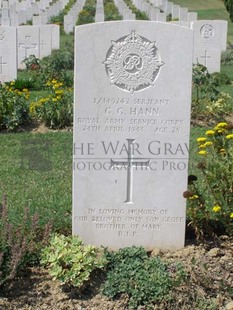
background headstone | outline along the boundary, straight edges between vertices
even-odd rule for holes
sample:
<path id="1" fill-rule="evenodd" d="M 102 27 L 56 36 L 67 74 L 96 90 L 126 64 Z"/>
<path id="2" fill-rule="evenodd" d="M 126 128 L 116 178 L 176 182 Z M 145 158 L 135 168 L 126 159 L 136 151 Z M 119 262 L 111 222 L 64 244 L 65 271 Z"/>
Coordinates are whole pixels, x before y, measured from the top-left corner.
<path id="1" fill-rule="evenodd" d="M 25 68 L 25 66 L 22 62 L 23 60 L 31 55 L 33 55 L 37 58 L 41 57 L 40 56 L 40 42 L 39 27 L 37 26 L 21 26 L 17 27 L 17 36 L 18 62 L 18 68 L 21 69 Z"/>
<path id="2" fill-rule="evenodd" d="M 11 81 L 17 78 L 17 64 L 16 45 L 16 28 L 14 27 L 10 27 L 0 26 L 0 81 L 3 82 Z"/>

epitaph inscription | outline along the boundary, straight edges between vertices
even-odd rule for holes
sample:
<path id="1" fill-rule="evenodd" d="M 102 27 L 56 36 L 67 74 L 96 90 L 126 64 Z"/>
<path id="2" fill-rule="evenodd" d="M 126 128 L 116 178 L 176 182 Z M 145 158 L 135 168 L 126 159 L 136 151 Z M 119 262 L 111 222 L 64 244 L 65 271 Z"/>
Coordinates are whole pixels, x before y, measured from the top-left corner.
<path id="1" fill-rule="evenodd" d="M 155 45 L 155 42 L 151 42 L 145 38 L 139 35 L 133 30 L 130 35 L 121 38 L 116 41 L 112 41 L 112 45 L 107 53 L 106 59 L 104 62 L 108 76 L 109 76 L 111 84 L 131 93 L 141 90 L 154 85 L 154 83 L 159 73 L 160 67 L 165 64 L 161 61 L 160 56 Z"/>

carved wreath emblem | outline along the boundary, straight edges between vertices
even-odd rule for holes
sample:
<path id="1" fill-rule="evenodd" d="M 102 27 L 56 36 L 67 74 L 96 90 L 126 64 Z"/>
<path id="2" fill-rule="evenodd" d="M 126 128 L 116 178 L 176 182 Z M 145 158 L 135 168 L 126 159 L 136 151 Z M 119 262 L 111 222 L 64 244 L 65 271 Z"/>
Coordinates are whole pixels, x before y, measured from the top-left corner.
<path id="1" fill-rule="evenodd" d="M 130 35 L 123 37 L 116 41 L 112 41 L 112 44 L 107 53 L 106 60 L 102 63 L 106 66 L 106 71 L 110 79 L 111 85 L 115 85 L 120 88 L 133 94 L 136 91 L 138 91 L 154 85 L 154 83 L 159 73 L 160 67 L 165 64 L 161 61 L 160 56 L 155 45 L 155 42 L 151 42 L 137 34 L 134 30 Z"/>
<path id="2" fill-rule="evenodd" d="M 201 30 L 200 30 L 202 37 L 206 38 L 210 38 L 214 36 L 214 28 L 213 26 L 209 24 L 204 24 L 206 25 L 202 26 Z"/>

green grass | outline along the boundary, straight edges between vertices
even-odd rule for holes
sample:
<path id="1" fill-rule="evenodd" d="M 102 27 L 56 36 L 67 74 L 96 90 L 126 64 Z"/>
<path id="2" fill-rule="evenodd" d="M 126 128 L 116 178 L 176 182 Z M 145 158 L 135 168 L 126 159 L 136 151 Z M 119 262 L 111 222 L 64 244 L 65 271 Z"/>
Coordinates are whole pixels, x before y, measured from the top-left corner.
<path id="1" fill-rule="evenodd" d="M 224 5 L 222 1 L 218 0 L 180 0 L 176 0 L 172 1 L 174 4 L 178 4 L 182 6 L 183 7 L 188 7 L 190 12 L 196 10 L 194 11 L 205 9 L 203 10 L 213 9 L 211 8 L 219 9 L 224 8 Z"/>
<path id="2" fill-rule="evenodd" d="M 70 232 L 71 226 L 71 207 L 72 161 L 72 134 L 65 132 L 56 132 L 45 134 L 20 133 L 14 134 L 0 134 L 0 141 L 1 158 L 0 167 L 0 194 L 6 193 L 8 198 L 8 205 L 10 206 L 12 222 L 21 221 L 24 208 L 28 207 L 32 213 L 37 212 L 40 216 L 42 225 L 50 220 L 53 222 L 54 227 L 57 231 Z"/>

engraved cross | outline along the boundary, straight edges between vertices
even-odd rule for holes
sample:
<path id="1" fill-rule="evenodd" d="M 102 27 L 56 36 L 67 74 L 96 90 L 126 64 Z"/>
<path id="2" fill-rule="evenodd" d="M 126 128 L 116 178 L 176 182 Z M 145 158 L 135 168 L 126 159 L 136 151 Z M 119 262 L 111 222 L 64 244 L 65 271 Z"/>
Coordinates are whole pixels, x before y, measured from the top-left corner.
<path id="1" fill-rule="evenodd" d="M 43 39 L 40 43 L 41 49 L 44 50 L 44 47 L 46 44 Z"/>
<path id="2" fill-rule="evenodd" d="M 0 60 L 0 74 L 3 74 L 3 65 L 6 65 L 7 63 L 3 61 L 3 57 L 1 55 Z"/>
<path id="3" fill-rule="evenodd" d="M 133 203 L 132 199 L 133 193 L 133 167 L 138 167 L 136 166 L 140 165 L 140 167 L 148 167 L 149 165 L 150 160 L 144 161 L 139 161 L 133 160 L 133 151 L 132 153 L 133 145 L 135 139 L 126 139 L 128 143 L 128 152 L 127 150 L 128 156 L 127 161 L 115 161 L 111 159 L 111 168 L 115 166 L 118 167 L 127 167 L 127 179 L 126 196 L 126 200 L 123 202 L 129 204 Z"/>
<path id="4" fill-rule="evenodd" d="M 199 57 L 203 59 L 204 59 L 205 63 L 204 66 L 207 67 L 207 59 L 210 59 L 211 57 L 212 56 L 207 56 L 208 52 L 209 51 L 205 50 L 205 55 Z"/>
<path id="5" fill-rule="evenodd" d="M 35 49 L 37 45 L 36 43 L 32 43 L 31 41 L 31 37 L 29 36 L 25 36 L 25 41 L 24 43 L 20 43 L 19 46 L 20 48 L 24 48 L 25 50 L 25 58 L 29 56 L 27 51 L 30 51 L 31 49 Z"/>

